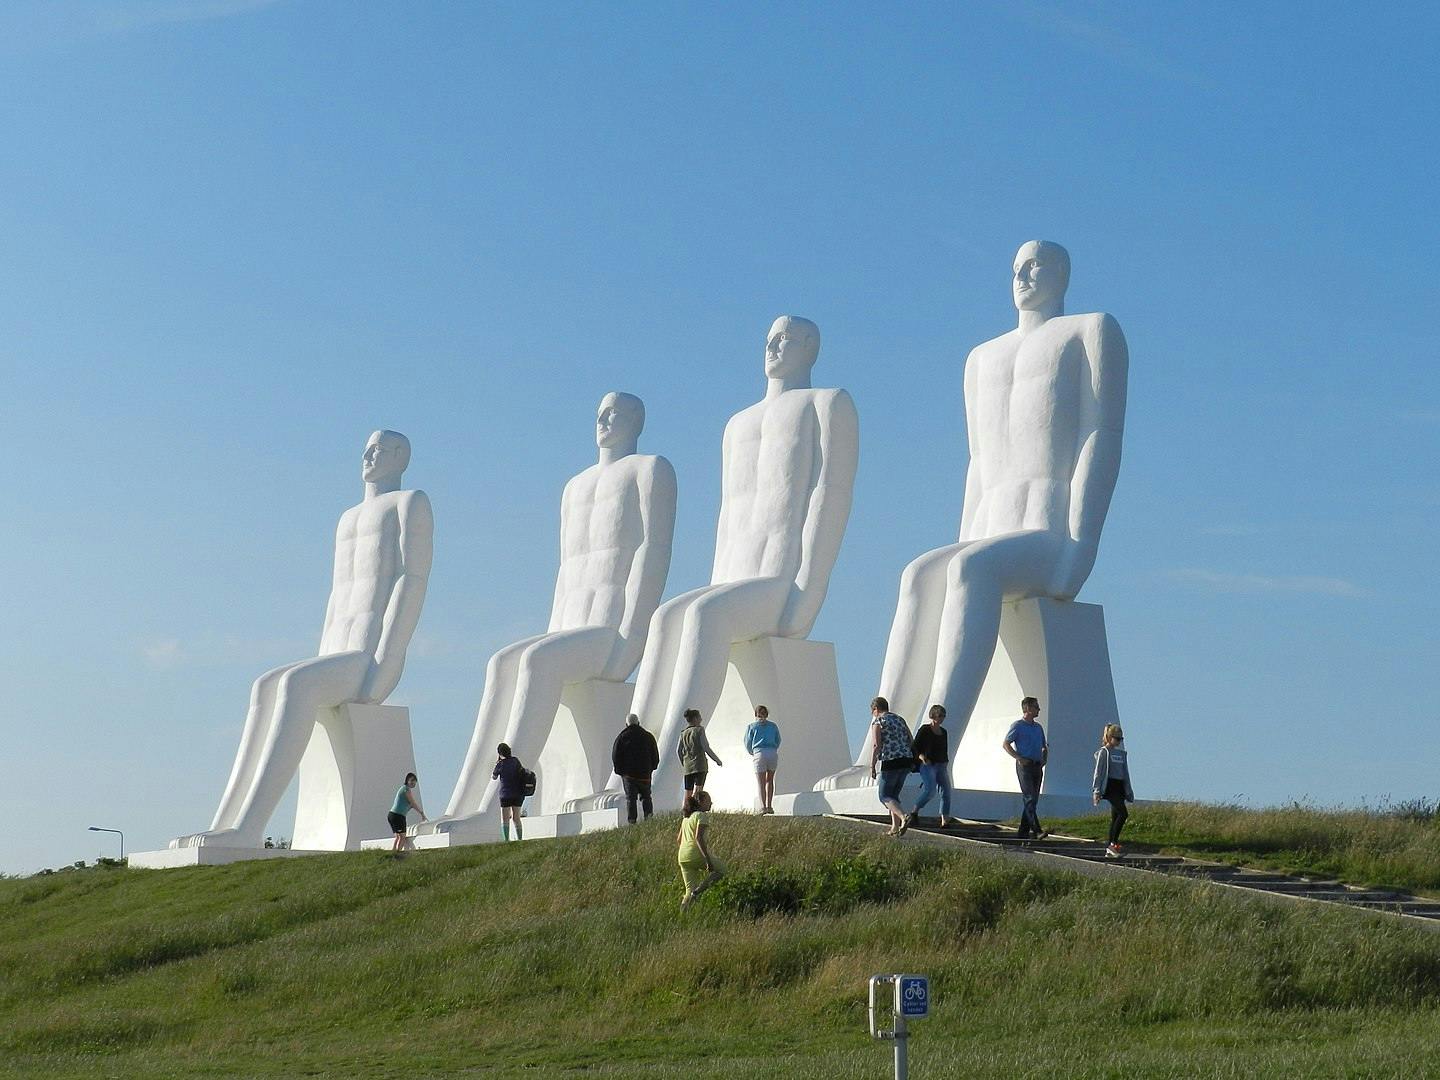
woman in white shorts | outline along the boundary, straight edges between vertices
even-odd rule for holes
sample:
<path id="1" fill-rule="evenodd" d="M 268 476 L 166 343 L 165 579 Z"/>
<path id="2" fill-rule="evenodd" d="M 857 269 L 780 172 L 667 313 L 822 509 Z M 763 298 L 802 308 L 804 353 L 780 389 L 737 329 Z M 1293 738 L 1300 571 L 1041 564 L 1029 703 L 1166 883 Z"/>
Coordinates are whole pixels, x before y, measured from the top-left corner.
<path id="1" fill-rule="evenodd" d="M 761 805 L 760 814 L 773 814 L 774 775 L 778 764 L 778 751 L 781 741 L 780 733 L 777 725 L 769 719 L 768 707 L 759 704 L 755 710 L 755 720 L 746 728 L 745 745 L 747 752 L 751 754 L 755 769 Z"/>

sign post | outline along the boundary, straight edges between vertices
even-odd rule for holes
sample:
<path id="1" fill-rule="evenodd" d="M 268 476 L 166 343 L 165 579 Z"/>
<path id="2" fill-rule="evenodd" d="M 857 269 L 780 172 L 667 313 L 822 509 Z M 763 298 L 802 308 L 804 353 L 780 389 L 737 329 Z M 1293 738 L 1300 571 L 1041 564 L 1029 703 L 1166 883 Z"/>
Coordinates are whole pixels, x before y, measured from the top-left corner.
<path id="1" fill-rule="evenodd" d="M 878 974 L 871 977 L 869 984 L 869 1025 L 872 1038 L 894 1041 L 895 1080 L 908 1080 L 908 1020 L 923 1018 L 929 1015 L 929 989 L 927 976 L 907 974 Z M 892 1027 L 888 1029 L 879 1028 L 877 1013 L 877 991 L 887 985 L 892 988 L 891 1003 Z"/>

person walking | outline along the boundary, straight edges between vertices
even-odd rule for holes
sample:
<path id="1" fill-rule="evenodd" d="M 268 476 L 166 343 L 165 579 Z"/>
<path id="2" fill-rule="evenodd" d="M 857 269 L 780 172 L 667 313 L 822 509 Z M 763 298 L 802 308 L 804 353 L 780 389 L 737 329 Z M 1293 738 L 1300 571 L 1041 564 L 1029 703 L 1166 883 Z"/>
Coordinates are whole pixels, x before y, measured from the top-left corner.
<path id="1" fill-rule="evenodd" d="M 1122 849 L 1118 842 L 1121 831 L 1129 816 L 1125 803 L 1134 801 L 1123 731 L 1120 725 L 1111 723 L 1103 728 L 1101 748 L 1095 754 L 1095 769 L 1092 784 L 1094 806 L 1103 798 L 1111 804 L 1111 820 L 1105 857 L 1119 858 Z"/>
<path id="2" fill-rule="evenodd" d="M 682 731 L 678 742 L 677 751 L 684 776 L 684 789 L 686 793 L 702 793 L 708 773 L 707 757 L 718 766 L 723 766 L 723 762 L 711 749 L 702 724 L 702 717 L 699 709 L 689 708 L 682 714 L 688 726 Z"/>
<path id="3" fill-rule="evenodd" d="M 708 793 L 700 791 L 685 797 L 679 831 L 677 835 L 678 859 L 684 891 L 681 908 L 688 908 L 698 896 L 723 876 L 724 868 L 714 856 L 709 847 L 710 836 L 708 818 L 712 803 Z"/>
<path id="4" fill-rule="evenodd" d="M 873 746 L 870 772 L 872 780 L 877 778 L 877 764 L 879 769 L 879 800 L 890 812 L 891 826 L 886 835 L 896 836 L 903 835 L 911 823 L 900 802 L 900 794 L 906 779 L 913 770 L 914 760 L 914 748 L 911 733 L 903 718 L 891 712 L 887 698 L 877 696 L 872 701 L 872 714 Z"/>
<path id="5" fill-rule="evenodd" d="M 411 772 L 406 774 L 404 781 L 397 791 L 391 810 L 386 817 L 394 835 L 393 852 L 400 853 L 409 850 L 414 850 L 413 842 L 407 833 L 407 813 L 412 808 L 420 814 L 421 821 L 425 821 L 426 817 L 415 794 L 419 782 L 415 773 Z"/>
<path id="6" fill-rule="evenodd" d="M 914 736 L 914 753 L 919 762 L 922 787 L 915 807 L 908 816 L 910 825 L 918 820 L 921 809 L 928 804 L 938 789 L 941 796 L 940 803 L 939 828 L 947 828 L 950 822 L 952 787 L 949 771 L 948 733 L 943 726 L 946 716 L 945 706 L 936 704 L 929 711 L 929 723 L 922 725 Z"/>
<path id="7" fill-rule="evenodd" d="M 625 793 L 628 824 L 635 824 L 637 820 L 637 798 L 642 805 L 645 819 L 649 819 L 653 814 L 652 777 L 660 761 L 657 743 L 654 735 L 642 726 L 637 715 L 632 713 L 626 717 L 626 724 L 614 741 L 612 749 L 612 767 L 622 781 Z"/>
<path id="8" fill-rule="evenodd" d="M 1021 840 L 1045 838 L 1050 834 L 1040 826 L 1037 810 L 1038 799 L 1042 786 L 1044 768 L 1048 760 L 1048 744 L 1043 726 L 1039 724 L 1037 718 L 1041 710 L 1037 698 L 1028 695 L 1021 701 L 1022 717 L 1011 725 L 1002 743 L 1002 748 L 1015 760 L 1022 800 L 1022 810 L 1017 835 Z"/>
<path id="9" fill-rule="evenodd" d="M 524 769 L 518 759 L 514 757 L 508 744 L 501 742 L 497 748 L 498 757 L 492 772 L 492 778 L 499 780 L 499 798 L 502 822 L 502 836 L 507 842 L 510 838 L 510 824 L 514 824 L 515 840 L 522 840 L 521 809 L 524 798 Z"/>
<path id="10" fill-rule="evenodd" d="M 761 805 L 760 814 L 773 814 L 774 778 L 778 763 L 778 751 L 781 744 L 781 736 L 778 726 L 769 717 L 768 707 L 759 704 L 755 709 L 755 719 L 747 728 L 744 739 L 746 751 L 752 755 Z"/>

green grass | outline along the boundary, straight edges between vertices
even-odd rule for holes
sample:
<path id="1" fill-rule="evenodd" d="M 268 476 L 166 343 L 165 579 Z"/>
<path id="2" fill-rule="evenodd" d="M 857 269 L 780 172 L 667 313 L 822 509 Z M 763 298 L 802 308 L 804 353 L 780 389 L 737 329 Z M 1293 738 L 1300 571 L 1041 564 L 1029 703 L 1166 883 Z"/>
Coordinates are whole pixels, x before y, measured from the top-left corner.
<path id="1" fill-rule="evenodd" d="M 716 815 L 714 846 L 733 874 L 689 912 L 679 913 L 673 818 L 583 838 L 421 853 L 399 862 L 377 852 L 160 872 L 105 869 L 0 883 L 0 1076 L 675 1077 L 854 1078 L 887 1076 L 889 1049 L 865 1035 L 864 987 L 871 972 L 906 969 L 931 975 L 936 1011 L 913 1027 L 912 1076 L 1426 1076 L 1440 1050 L 1440 935 L 1357 912 L 1245 899 L 1229 891 L 1164 879 L 1092 879 L 885 837 L 841 823 Z"/>
<path id="2" fill-rule="evenodd" d="M 1440 895 L 1440 823 L 1429 806 L 1410 805 L 1388 810 L 1327 810 L 1300 804 L 1266 809 L 1195 803 L 1163 803 L 1133 809 L 1121 840 L 1133 850 L 1149 849 L 1286 872 L 1336 879 L 1354 884 L 1408 890 L 1423 895 Z M 1045 822 L 1047 828 L 1075 836 L 1104 839 L 1108 826 L 1108 816 Z"/>

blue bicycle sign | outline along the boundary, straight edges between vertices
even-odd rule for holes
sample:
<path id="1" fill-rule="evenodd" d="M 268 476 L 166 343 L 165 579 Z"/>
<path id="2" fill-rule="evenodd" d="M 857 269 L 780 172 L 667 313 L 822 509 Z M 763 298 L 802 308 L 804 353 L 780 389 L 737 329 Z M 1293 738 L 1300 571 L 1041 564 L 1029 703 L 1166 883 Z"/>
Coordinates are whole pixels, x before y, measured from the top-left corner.
<path id="1" fill-rule="evenodd" d="M 906 1018 L 919 1018 L 928 1016 L 929 1008 L 929 999 L 928 978 L 924 976 L 907 976 L 899 978 L 897 990 L 901 1015 Z"/>

